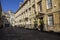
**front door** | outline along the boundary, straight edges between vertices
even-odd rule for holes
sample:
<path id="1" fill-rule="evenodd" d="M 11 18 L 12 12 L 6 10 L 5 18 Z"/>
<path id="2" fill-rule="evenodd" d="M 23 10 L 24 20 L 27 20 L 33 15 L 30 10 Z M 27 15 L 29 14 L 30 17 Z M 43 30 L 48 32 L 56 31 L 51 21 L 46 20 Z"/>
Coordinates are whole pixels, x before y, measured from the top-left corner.
<path id="1" fill-rule="evenodd" d="M 43 17 L 41 17 L 40 20 L 40 30 L 43 31 L 44 25 Z"/>

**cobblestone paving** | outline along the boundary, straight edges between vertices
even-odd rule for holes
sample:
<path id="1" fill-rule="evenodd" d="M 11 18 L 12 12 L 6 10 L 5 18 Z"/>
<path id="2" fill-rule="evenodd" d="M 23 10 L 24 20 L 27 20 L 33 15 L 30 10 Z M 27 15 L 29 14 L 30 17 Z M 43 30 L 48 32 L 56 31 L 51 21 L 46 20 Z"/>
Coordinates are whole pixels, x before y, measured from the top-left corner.
<path id="1" fill-rule="evenodd" d="M 56 34 L 57 35 L 48 33 L 38 31 L 36 30 L 32 30 L 21 28 L 8 28 L 10 27 L 6 28 L 0 29 L 0 40 L 60 40 L 60 36 Z"/>

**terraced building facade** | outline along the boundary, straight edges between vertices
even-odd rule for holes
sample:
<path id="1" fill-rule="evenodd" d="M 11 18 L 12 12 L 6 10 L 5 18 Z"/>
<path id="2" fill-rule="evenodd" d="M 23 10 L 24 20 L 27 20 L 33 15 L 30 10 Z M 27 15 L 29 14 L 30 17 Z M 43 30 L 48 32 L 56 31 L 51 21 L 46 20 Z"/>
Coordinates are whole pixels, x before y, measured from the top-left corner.
<path id="1" fill-rule="evenodd" d="M 45 31 L 49 31 L 60 32 L 60 0 L 25 0 L 23 4 L 21 4 L 19 9 L 17 11 L 15 15 L 15 24 L 18 28 L 20 26 L 21 27 L 33 29 L 37 29 L 43 31 L 44 30 Z"/>

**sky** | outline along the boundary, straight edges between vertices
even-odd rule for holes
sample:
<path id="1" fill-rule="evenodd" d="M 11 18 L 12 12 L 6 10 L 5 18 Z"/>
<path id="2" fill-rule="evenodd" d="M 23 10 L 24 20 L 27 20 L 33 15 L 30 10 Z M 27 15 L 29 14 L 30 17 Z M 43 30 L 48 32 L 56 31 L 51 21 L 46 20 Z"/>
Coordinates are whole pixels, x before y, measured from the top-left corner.
<path id="1" fill-rule="evenodd" d="M 13 11 L 11 12 L 16 12 L 18 9 L 21 2 L 22 2 L 23 4 L 24 0 L 1 0 L 2 9 L 5 13 L 6 12 L 9 10 Z"/>

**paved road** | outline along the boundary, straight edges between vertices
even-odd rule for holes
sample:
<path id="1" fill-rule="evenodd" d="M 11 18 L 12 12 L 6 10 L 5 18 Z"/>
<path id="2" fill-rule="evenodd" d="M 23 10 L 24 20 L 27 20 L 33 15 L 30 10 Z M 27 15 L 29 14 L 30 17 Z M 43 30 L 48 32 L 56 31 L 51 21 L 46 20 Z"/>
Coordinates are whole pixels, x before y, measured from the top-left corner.
<path id="1" fill-rule="evenodd" d="M 12 28 L 14 29 L 7 27 L 9 28 L 6 28 L 0 29 L 0 40 L 60 40 L 60 35 L 47 33 L 45 32 L 41 32 L 36 30 L 32 30 L 20 28 Z"/>

